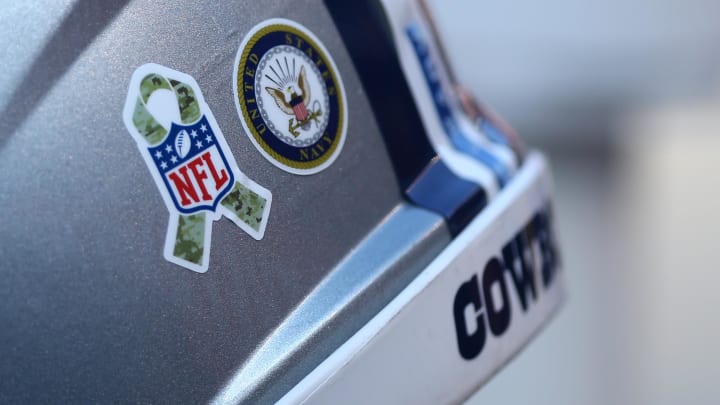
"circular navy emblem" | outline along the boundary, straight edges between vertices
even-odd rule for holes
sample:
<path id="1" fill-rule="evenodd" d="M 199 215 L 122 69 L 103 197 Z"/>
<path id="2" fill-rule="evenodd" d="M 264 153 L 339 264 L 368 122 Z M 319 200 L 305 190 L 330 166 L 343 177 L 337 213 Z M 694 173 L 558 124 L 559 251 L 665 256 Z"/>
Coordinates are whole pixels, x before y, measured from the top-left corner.
<path id="1" fill-rule="evenodd" d="M 288 172 L 305 175 L 316 173 L 326 168 L 337 158 L 344 144 L 347 125 L 344 88 L 335 64 L 326 49 L 315 35 L 302 25 L 286 19 L 271 19 L 256 25 L 245 37 L 240 47 L 236 58 L 233 84 L 236 106 L 246 132 L 255 146 L 270 162 Z"/>

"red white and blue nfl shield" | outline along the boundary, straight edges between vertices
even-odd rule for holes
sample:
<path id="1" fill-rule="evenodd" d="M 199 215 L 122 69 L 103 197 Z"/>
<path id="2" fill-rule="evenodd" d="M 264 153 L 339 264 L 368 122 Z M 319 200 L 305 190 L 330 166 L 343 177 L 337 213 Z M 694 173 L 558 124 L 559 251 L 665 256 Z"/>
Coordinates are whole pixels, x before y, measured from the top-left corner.
<path id="1" fill-rule="evenodd" d="M 221 148 L 217 143 L 217 139 L 211 126 L 206 117 L 202 116 L 196 123 L 185 126 L 173 122 L 167 138 L 161 144 L 148 148 L 156 168 L 166 187 L 178 211 L 184 214 L 190 214 L 202 211 L 215 211 L 218 204 L 231 190 L 235 182 L 233 173 Z"/>

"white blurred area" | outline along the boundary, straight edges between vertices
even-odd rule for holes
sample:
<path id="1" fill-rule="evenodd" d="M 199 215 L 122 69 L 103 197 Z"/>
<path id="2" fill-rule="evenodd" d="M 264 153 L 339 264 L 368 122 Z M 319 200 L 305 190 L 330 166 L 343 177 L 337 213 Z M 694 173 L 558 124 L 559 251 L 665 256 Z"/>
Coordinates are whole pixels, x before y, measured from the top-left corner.
<path id="1" fill-rule="evenodd" d="M 526 349 L 467 403 L 472 404 L 720 404 L 720 295 L 716 292 L 720 282 L 720 1 L 696 0 L 515 1 L 507 2 L 433 0 L 432 4 L 442 35 L 461 81 L 514 125 L 528 143 L 549 153 L 556 178 L 556 208 L 569 300 L 558 316 Z"/>

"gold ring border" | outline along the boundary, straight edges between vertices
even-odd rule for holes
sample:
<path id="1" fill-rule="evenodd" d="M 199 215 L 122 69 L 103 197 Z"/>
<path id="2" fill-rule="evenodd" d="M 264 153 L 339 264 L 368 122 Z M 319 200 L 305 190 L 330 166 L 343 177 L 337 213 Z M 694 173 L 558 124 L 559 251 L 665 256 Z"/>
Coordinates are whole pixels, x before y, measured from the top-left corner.
<path id="1" fill-rule="evenodd" d="M 345 113 L 342 96 L 344 91 L 341 87 L 334 70 L 334 63 L 318 44 L 311 38 L 301 31 L 292 26 L 281 24 L 273 24 L 256 31 L 246 44 L 241 55 L 238 67 L 238 72 L 236 78 L 236 85 L 239 103 L 242 111 L 243 118 L 251 132 L 252 136 L 265 152 L 269 154 L 275 160 L 287 166 L 297 169 L 313 169 L 325 163 L 334 153 L 341 139 L 344 125 Z M 332 144 L 325 154 L 316 160 L 309 162 L 300 162 L 288 159 L 279 154 L 266 143 L 257 131 L 250 118 L 245 103 L 244 93 L 242 87 L 242 77 L 244 73 L 249 51 L 258 41 L 262 37 L 272 32 L 279 32 L 277 31 L 289 32 L 301 37 L 313 47 L 324 59 L 336 88 L 337 94 L 336 96 L 339 110 L 339 117 L 336 135 Z M 326 63 L 329 61 L 333 62 L 330 64 Z"/>

